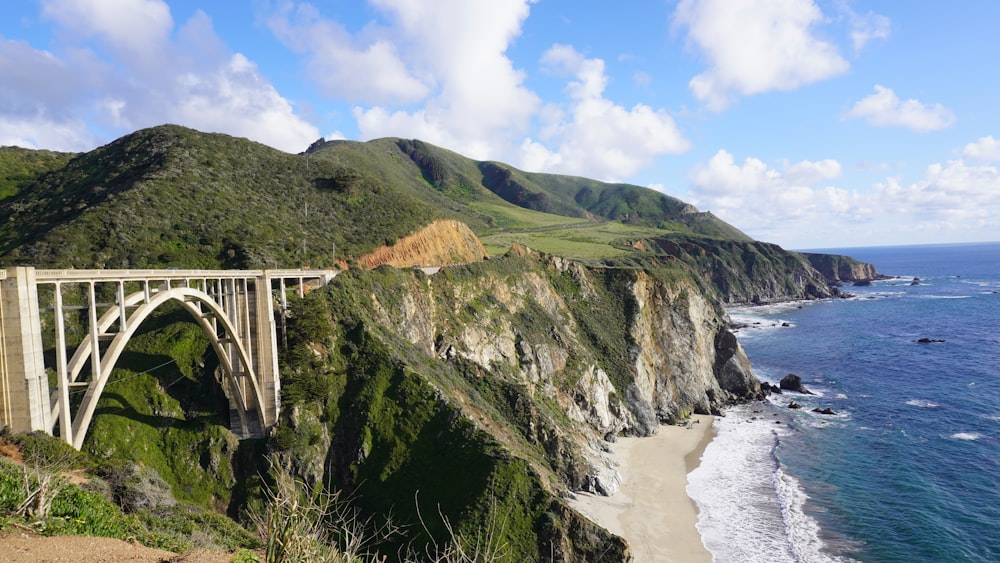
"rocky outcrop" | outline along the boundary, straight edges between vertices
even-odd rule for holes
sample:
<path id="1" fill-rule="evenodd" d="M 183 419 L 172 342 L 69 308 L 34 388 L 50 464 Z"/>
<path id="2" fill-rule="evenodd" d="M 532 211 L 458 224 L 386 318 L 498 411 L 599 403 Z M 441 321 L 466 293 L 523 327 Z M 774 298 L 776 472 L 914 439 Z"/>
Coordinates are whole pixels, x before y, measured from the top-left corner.
<path id="1" fill-rule="evenodd" d="M 883 279 L 882 275 L 878 273 L 874 265 L 858 261 L 848 256 L 816 253 L 803 253 L 811 265 L 823 275 L 830 283 L 855 282 L 868 282 L 872 280 Z"/>
<path id="2" fill-rule="evenodd" d="M 782 378 L 779 384 L 780 389 L 793 391 L 804 394 L 814 394 L 803 386 L 801 377 L 794 374 L 789 374 Z"/>
<path id="3" fill-rule="evenodd" d="M 584 425 L 595 440 L 611 432 L 646 436 L 655 432 L 659 423 L 672 423 L 690 412 L 715 413 L 721 406 L 761 395 L 759 385 L 736 338 L 729 331 L 722 313 L 689 279 L 669 283 L 646 271 L 590 267 L 555 256 L 540 255 L 522 247 L 513 249 L 510 257 L 455 271 L 445 270 L 420 284 L 401 284 L 394 308 L 375 298 L 376 321 L 389 327 L 429 355 L 444 361 L 465 361 L 491 373 L 506 374 L 535 398 L 555 400 L 571 419 Z M 460 324 L 449 319 L 456 313 L 463 315 Z M 455 277 L 472 273 L 469 280 L 460 282 Z M 500 274 L 516 263 L 517 272 Z"/>
<path id="4" fill-rule="evenodd" d="M 674 236 L 655 240 L 650 246 L 655 246 L 659 251 L 675 258 L 687 265 L 718 292 L 720 300 L 728 304 L 760 304 L 792 300 L 826 298 L 839 295 L 839 290 L 831 285 L 827 280 L 802 254 L 785 250 L 778 245 L 762 242 L 726 240 Z"/>
<path id="5" fill-rule="evenodd" d="M 488 258 L 487 252 L 475 234 L 463 222 L 452 220 L 441 220 L 434 222 L 415 233 L 400 239 L 394 244 L 381 246 L 359 258 L 357 262 L 363 268 L 375 268 L 382 265 L 387 265 L 400 268 L 419 265 L 426 266 L 436 266 L 476 262 Z"/>

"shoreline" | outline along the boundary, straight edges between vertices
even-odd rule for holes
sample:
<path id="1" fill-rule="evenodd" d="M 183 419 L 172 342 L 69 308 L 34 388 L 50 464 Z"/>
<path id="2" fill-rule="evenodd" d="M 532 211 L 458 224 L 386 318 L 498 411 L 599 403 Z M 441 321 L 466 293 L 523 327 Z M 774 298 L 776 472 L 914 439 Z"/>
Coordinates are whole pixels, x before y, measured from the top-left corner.
<path id="1" fill-rule="evenodd" d="M 703 452 L 714 437 L 713 417 L 708 415 L 693 415 L 691 426 L 660 426 L 658 435 L 642 438 L 630 437 L 618 439 L 613 445 L 614 452 L 609 456 L 615 461 L 622 476 L 622 484 L 614 495 L 608 497 L 576 492 L 577 498 L 568 502 L 570 506 L 591 520 L 628 541 L 635 562 L 712 562 L 712 556 L 705 547 L 697 527 L 698 511 L 695 502 L 687 494 L 687 475 L 699 465 Z"/>

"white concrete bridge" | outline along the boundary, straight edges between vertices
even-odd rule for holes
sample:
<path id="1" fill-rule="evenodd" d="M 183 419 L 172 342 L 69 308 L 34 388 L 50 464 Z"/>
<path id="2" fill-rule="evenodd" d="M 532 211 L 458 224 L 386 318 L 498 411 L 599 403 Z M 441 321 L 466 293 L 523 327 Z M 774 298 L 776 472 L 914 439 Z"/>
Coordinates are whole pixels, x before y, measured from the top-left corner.
<path id="1" fill-rule="evenodd" d="M 7 426 L 18 433 L 39 430 L 58 435 L 77 449 L 81 447 L 102 392 L 125 346 L 145 319 L 165 303 L 174 302 L 190 313 L 209 339 L 219 359 L 223 388 L 230 402 L 230 429 L 242 437 L 262 436 L 276 421 L 280 404 L 275 311 L 287 310 L 287 291 L 296 289 L 301 297 L 308 287 L 324 286 L 340 272 L 331 270 L 55 270 L 15 267 L 0 270 L 0 427 Z M 86 336 L 71 348 L 67 341 L 66 310 L 86 308 Z M 85 296 L 85 305 L 64 305 L 64 287 L 77 285 Z M 54 365 L 46 365 L 42 332 L 53 337 Z M 39 301 L 39 288 L 46 298 L 51 291 L 51 304 L 42 310 Z M 85 393 L 78 404 L 70 399 L 71 389 Z M 99 304 L 97 295 L 113 295 L 113 302 Z"/>

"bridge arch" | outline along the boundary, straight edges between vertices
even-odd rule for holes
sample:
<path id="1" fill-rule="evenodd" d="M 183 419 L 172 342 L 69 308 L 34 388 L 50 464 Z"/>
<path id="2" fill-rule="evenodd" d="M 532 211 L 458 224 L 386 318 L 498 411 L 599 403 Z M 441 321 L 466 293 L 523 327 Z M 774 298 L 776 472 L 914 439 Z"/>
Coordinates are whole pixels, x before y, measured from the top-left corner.
<path id="1" fill-rule="evenodd" d="M 309 287 L 326 286 L 340 270 L 185 270 L 163 269 L 115 270 L 38 269 L 21 266 L 0 269 L 0 426 L 6 425 L 16 432 L 40 430 L 53 434 L 57 423 L 61 438 L 79 449 L 85 437 L 97 405 L 112 370 L 139 326 L 155 311 L 168 302 L 176 302 L 192 316 L 207 336 L 220 362 L 223 385 L 230 402 L 230 428 L 244 438 L 262 436 L 277 420 L 280 404 L 280 376 L 278 369 L 276 308 L 283 330 L 288 291 L 296 286 L 301 297 Z M 70 359 L 64 311 L 81 306 L 63 306 L 62 285 L 82 286 L 86 295 L 87 335 L 76 346 Z M 53 326 L 44 325 L 54 333 L 54 365 L 46 365 L 40 311 L 53 310 Z M 98 303 L 95 287 L 113 283 L 117 290 L 113 303 Z M 52 284 L 51 309 L 40 308 L 38 287 Z M 76 409 L 71 408 L 70 389 L 84 389 L 85 395 Z M 56 389 L 49 382 L 49 368 L 56 373 Z M 137 284 L 141 291 L 125 290 Z"/>
<path id="2" fill-rule="evenodd" d="M 123 330 L 116 333 L 99 360 L 98 371 L 94 372 L 72 422 L 63 421 L 62 429 L 72 425 L 68 441 L 77 449 L 81 448 L 99 399 L 117 362 L 129 341 L 144 321 L 161 306 L 171 301 L 175 302 L 192 315 L 208 338 L 220 362 L 229 391 L 233 393 L 242 426 L 241 434 L 249 434 L 255 422 L 258 428 L 264 428 L 267 422 L 260 406 L 265 404 L 261 389 L 253 372 L 251 359 L 234 324 L 213 297 L 196 288 L 180 287 L 158 291 L 147 298 L 143 292 L 136 292 L 125 299 L 126 307 L 142 302 L 126 319 Z M 84 366 L 93 353 L 93 340 L 85 339 L 77 349 L 69 366 L 69 382 L 75 383 Z M 103 315 L 98 325 L 102 333 L 121 320 L 120 308 L 112 308 Z M 53 410 L 53 425 L 60 416 L 58 401 Z M 239 364 L 234 365 L 234 355 Z M 232 353 L 225 348 L 232 346 Z"/>

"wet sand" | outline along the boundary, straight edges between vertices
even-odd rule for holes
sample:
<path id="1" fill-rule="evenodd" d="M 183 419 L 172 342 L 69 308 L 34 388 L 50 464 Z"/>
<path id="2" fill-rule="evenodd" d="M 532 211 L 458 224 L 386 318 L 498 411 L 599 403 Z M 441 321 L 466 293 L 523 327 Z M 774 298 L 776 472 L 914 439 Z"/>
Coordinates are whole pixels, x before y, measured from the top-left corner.
<path id="1" fill-rule="evenodd" d="M 614 452 L 611 457 L 618 462 L 623 482 L 617 493 L 609 498 L 577 492 L 577 499 L 569 502 L 575 509 L 610 531 L 627 540 L 637 563 L 664 562 L 711 562 L 711 556 L 704 546 L 696 526 L 698 508 L 686 494 L 687 474 L 698 466 L 702 453 L 714 435 L 711 416 L 694 415 L 690 427 L 662 426 L 656 436 L 644 438 L 621 438 L 612 445 Z"/>

